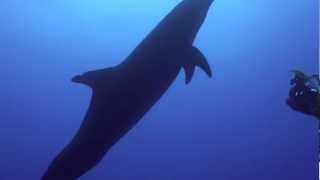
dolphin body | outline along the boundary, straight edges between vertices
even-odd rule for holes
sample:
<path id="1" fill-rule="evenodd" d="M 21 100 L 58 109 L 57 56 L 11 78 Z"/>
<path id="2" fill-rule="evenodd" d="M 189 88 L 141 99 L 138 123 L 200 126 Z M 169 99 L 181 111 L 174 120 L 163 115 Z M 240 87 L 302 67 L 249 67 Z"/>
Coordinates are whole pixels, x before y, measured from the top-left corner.
<path id="1" fill-rule="evenodd" d="M 170 86 L 176 78 L 180 70 L 183 68 L 186 75 L 186 84 L 191 81 L 196 66 L 200 67 L 211 78 L 212 73 L 204 55 L 196 48 L 192 45 L 199 30 L 205 19 L 210 6 L 214 0 L 184 0 L 175 7 L 173 11 L 169 13 L 129 56 L 118 66 L 88 72 L 74 77 L 72 81 L 77 83 L 81 83 L 91 87 L 92 91 L 91 102 L 83 122 L 73 139 L 53 161 L 42 178 L 42 180 L 72 180 L 78 178 L 98 164 L 111 147 L 135 125 L 144 115 L 160 98 Z"/>

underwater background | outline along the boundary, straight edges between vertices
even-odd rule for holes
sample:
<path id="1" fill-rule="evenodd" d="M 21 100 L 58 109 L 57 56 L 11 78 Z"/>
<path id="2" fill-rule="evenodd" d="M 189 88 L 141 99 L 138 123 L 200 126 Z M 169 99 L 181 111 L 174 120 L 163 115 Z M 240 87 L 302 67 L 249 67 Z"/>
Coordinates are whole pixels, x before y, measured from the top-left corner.
<path id="1" fill-rule="evenodd" d="M 314 0 L 259 0 L 217 0 L 212 7 L 195 43 L 206 56 L 214 71 L 213 79 L 209 79 L 198 69 L 190 86 L 184 84 L 184 76 L 182 72 L 169 90 L 135 128 L 116 144 L 97 167 L 80 179 L 87 180 L 113 179 L 118 180 L 232 180 L 236 179 L 257 180 L 306 180 L 317 179 L 318 173 L 317 157 L 318 149 L 318 123 L 316 119 L 291 110 L 285 103 L 290 86 L 290 69 L 298 69 L 310 74 L 318 72 L 318 2 Z M 86 71 L 115 65 L 121 62 L 167 13 L 180 1 L 176 0 L 160 0 L 156 1 L 144 0 L 67 0 L 46 1 L 34 0 L 0 0 L 0 78 L 1 82 L 0 95 L 0 180 L 35 180 L 41 177 L 51 161 L 77 131 L 88 106 L 90 95 L 90 88 L 70 82 L 71 77 Z"/>

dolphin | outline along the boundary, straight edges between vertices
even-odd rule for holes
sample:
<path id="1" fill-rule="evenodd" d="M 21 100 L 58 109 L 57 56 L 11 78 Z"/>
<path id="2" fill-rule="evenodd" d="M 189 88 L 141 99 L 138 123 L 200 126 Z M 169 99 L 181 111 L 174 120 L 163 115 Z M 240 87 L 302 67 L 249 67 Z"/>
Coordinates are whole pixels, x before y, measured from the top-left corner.
<path id="1" fill-rule="evenodd" d="M 85 84 L 92 89 L 91 101 L 89 107 L 82 123 L 78 131 L 71 141 L 57 156 L 53 161 L 43 176 L 41 180 L 72 180 L 80 177 L 98 164 L 109 150 L 116 143 L 142 118 L 167 90 L 176 78 L 182 68 L 186 76 L 185 81 L 188 85 L 192 79 L 196 67 L 201 68 L 210 78 L 212 75 L 212 71 L 204 55 L 193 44 L 197 34 L 205 19 L 208 11 L 214 0 L 183 0 L 157 25 L 123 62 L 115 66 L 87 72 L 72 78 L 72 82 Z"/>

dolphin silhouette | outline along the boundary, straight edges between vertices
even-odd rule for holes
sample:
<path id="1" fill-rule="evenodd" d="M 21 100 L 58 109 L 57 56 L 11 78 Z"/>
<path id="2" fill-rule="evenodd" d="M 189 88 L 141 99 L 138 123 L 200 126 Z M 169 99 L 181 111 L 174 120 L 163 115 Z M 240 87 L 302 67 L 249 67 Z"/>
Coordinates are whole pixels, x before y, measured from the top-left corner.
<path id="1" fill-rule="evenodd" d="M 85 84 L 92 89 L 92 95 L 90 104 L 84 120 L 76 134 L 71 141 L 53 161 L 42 178 L 42 180 L 70 180 L 78 178 L 91 169 L 96 166 L 112 146 L 134 126 L 144 115 L 160 98 L 170 86 L 176 78 L 180 70 L 184 69 L 186 76 L 185 82 L 188 84 L 192 79 L 196 67 L 199 67 L 211 78 L 212 72 L 208 63 L 205 57 L 193 44 L 196 36 L 205 19 L 210 6 L 214 0 L 184 0 L 175 7 L 173 11 L 169 13 L 129 56 L 121 63 L 117 66 L 88 72 L 74 77 L 73 82 Z"/>

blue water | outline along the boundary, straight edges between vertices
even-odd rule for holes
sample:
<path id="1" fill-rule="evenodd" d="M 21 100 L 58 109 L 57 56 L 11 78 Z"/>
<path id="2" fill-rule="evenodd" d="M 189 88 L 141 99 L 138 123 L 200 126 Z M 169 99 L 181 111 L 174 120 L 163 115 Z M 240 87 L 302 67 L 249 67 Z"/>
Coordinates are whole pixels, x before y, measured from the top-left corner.
<path id="1" fill-rule="evenodd" d="M 318 5 L 316 0 L 271 0 L 265 1 L 217 0 L 211 9 L 195 43 L 207 57 L 214 70 L 213 79 L 208 79 L 203 72 L 198 70 L 190 86 L 184 85 L 184 76 L 182 72 L 169 90 L 136 127 L 117 144 L 97 167 L 82 178 L 84 180 L 108 179 L 113 180 L 233 180 L 237 179 L 254 180 L 312 180 L 317 178 L 317 121 L 311 117 L 295 112 L 288 108 L 285 103 L 291 77 L 289 70 L 300 69 L 308 73 L 316 73 L 318 69 L 317 57 Z M 111 1 L 85 0 L 51 1 L 29 0 L 0 0 L 0 77 L 1 81 L 0 96 L 0 112 L 1 118 L 0 135 L 0 180 L 32 180 L 39 179 L 53 158 L 71 138 L 81 123 L 90 98 L 90 89 L 70 82 L 72 76 L 88 70 L 110 66 L 121 62 L 156 24 L 180 1 L 176 0 L 117 0 Z"/>

